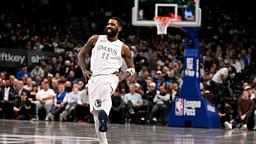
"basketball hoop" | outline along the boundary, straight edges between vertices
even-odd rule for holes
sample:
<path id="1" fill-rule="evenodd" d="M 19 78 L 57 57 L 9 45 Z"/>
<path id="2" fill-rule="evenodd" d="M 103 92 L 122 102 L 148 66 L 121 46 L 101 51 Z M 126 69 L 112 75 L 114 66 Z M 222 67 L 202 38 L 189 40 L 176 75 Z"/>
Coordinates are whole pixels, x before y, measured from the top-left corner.
<path id="1" fill-rule="evenodd" d="M 154 21 L 156 24 L 157 30 L 157 34 L 160 35 L 166 35 L 167 33 L 167 29 L 170 24 L 172 20 L 172 17 L 164 16 L 156 16 L 155 18 L 154 16 Z"/>

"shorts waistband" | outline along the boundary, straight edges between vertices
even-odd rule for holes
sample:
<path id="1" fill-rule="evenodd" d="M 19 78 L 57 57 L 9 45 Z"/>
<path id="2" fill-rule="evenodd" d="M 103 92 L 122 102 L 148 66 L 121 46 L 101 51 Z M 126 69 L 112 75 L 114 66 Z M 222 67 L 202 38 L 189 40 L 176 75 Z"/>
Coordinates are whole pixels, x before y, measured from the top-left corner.
<path id="1" fill-rule="evenodd" d="M 115 75 L 119 73 L 120 72 L 114 72 L 110 74 L 102 74 L 92 75 L 92 77 L 102 76 L 106 76 Z"/>

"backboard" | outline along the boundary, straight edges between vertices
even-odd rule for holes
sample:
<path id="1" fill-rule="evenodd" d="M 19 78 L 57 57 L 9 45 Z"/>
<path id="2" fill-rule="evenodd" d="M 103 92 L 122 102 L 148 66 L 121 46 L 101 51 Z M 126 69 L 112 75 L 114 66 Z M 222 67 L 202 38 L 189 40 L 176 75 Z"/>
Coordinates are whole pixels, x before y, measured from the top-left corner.
<path id="1" fill-rule="evenodd" d="M 167 16 L 172 17 L 172 21 L 169 27 L 200 27 L 201 23 L 201 11 L 199 3 L 200 3 L 200 0 L 134 0 L 134 6 L 132 10 L 132 24 L 135 26 L 147 26 L 152 27 L 157 25 L 154 21 L 154 17 L 157 16 Z"/>

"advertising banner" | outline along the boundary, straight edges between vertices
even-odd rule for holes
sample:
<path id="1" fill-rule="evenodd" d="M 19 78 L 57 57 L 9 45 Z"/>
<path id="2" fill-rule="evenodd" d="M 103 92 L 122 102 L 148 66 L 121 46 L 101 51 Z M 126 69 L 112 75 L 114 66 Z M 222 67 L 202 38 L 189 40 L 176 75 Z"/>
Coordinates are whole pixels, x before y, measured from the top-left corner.
<path id="1" fill-rule="evenodd" d="M 27 63 L 28 65 L 32 65 L 38 63 L 42 60 L 46 60 L 53 56 L 56 56 L 57 54 L 52 52 L 40 51 L 28 51 L 27 55 L 28 57 Z"/>
<path id="2" fill-rule="evenodd" d="M 46 60 L 53 56 L 57 55 L 56 53 L 43 51 L 35 51 L 20 49 L 16 49 L 0 48 L 0 67 L 13 68 L 17 67 L 18 68 L 24 65 L 26 65 L 30 66 L 36 63 L 38 63 L 42 60 Z"/>
<path id="3" fill-rule="evenodd" d="M 25 50 L 15 49 L 6 49 L 0 48 L 0 67 L 20 67 L 25 64 L 27 64 L 27 52 Z"/>

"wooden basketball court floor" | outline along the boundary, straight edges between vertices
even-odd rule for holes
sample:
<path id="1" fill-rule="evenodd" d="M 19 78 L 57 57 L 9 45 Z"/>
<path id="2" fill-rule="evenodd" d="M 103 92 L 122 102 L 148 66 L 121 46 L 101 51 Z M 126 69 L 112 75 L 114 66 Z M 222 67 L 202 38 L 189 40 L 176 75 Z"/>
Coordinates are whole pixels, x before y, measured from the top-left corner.
<path id="1" fill-rule="evenodd" d="M 163 126 L 136 125 L 128 124 L 118 125 L 120 124 L 109 124 L 109 131 L 107 135 L 109 140 L 109 144 L 251 144 L 256 143 L 256 134 L 252 131 L 245 131 L 237 129 L 233 130 L 215 129 L 184 128 L 178 128 Z M 29 121 L 1 120 L 0 121 L 0 144 L 99 144 L 94 131 L 94 125 L 86 123 L 52 122 L 38 121 L 33 122 Z"/>

